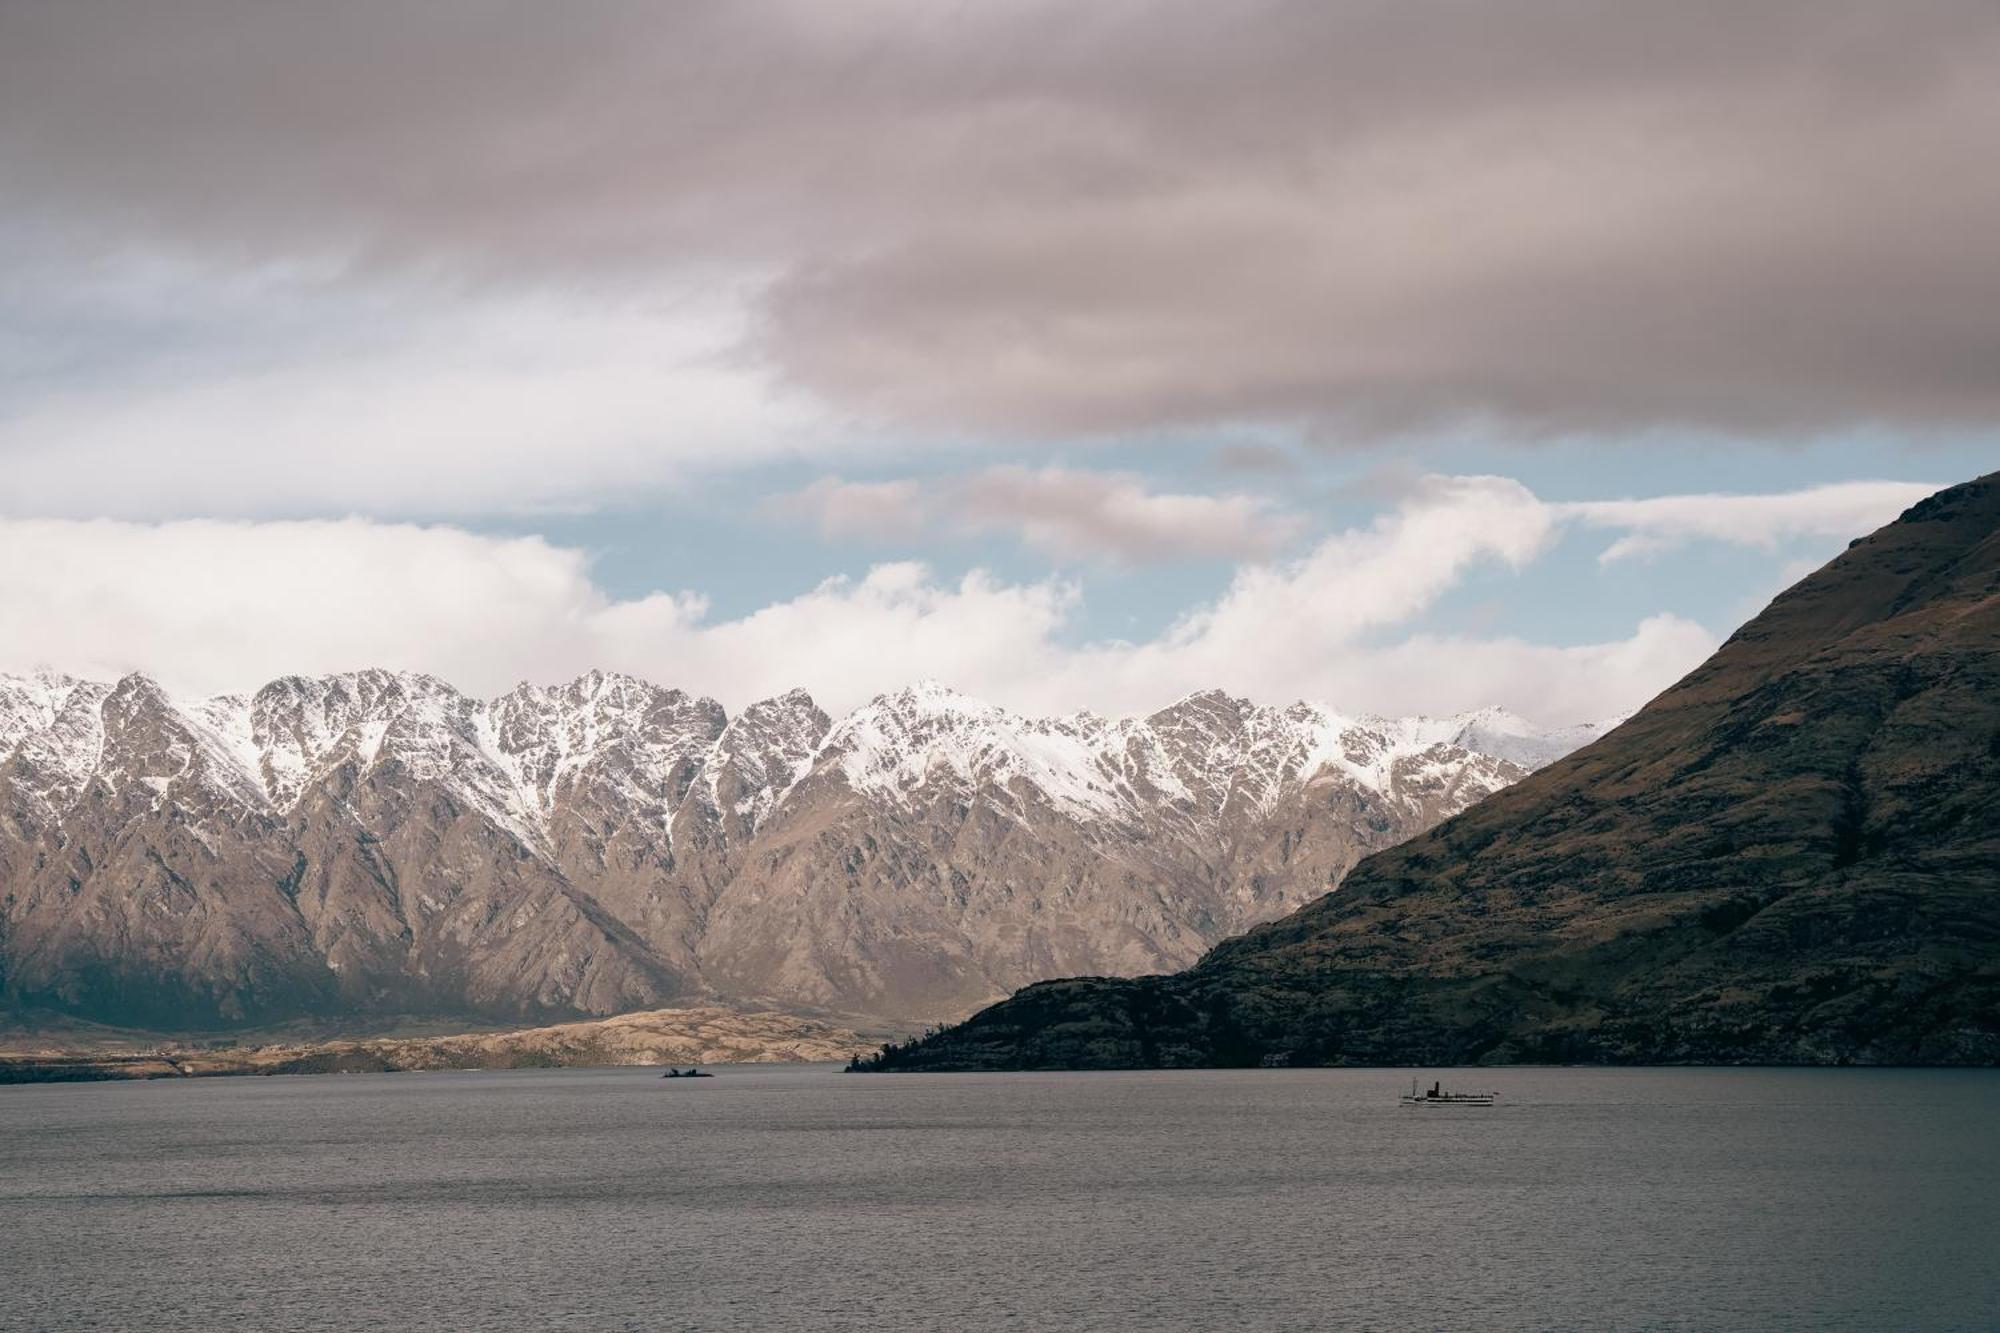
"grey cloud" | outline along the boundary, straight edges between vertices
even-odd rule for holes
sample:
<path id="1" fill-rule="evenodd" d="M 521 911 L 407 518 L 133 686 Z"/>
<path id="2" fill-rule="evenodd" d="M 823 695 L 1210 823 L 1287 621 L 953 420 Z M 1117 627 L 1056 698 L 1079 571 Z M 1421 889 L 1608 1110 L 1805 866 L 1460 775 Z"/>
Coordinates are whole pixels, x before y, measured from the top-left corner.
<path id="1" fill-rule="evenodd" d="M 941 6 L 925 3 L 258 5 L 67 2 L 0 9 L 0 165 L 8 227 L 63 237 L 76 254 L 158 246 L 226 263 L 317 263 L 352 280 L 617 286 L 715 265 L 772 277 L 752 350 L 788 379 L 859 415 L 973 435 L 1113 431 L 1225 421 L 1309 421 L 1342 440 L 1468 417 L 1529 433 L 1685 424 L 1781 434 L 1871 420 L 1944 427 L 2000 422 L 2000 176 L 1991 163 L 2000 107 L 2000 9 L 1987 0 L 1712 0 L 1613 7 L 1584 0 Z"/>
<path id="2" fill-rule="evenodd" d="M 1258 561 L 1277 555 L 1303 531 L 1301 518 L 1258 496 L 1156 492 L 1132 475 L 1058 468 L 994 467 L 963 477 L 928 484 L 906 479 L 858 483 L 830 476 L 766 503 L 767 512 L 782 520 L 808 522 L 828 538 L 882 543 L 912 539 L 928 532 L 1001 532 L 1052 558 L 1132 565 L 1201 558 Z"/>
<path id="3" fill-rule="evenodd" d="M 765 506 L 767 514 L 783 521 L 800 521 L 810 524 L 826 539 L 857 540 L 879 543 L 907 540 L 921 535 L 932 521 L 931 502 L 920 483 L 906 479 L 878 482 L 852 482 L 833 475 L 817 480 L 798 491 L 772 498 Z"/>
<path id="4" fill-rule="evenodd" d="M 959 484 L 951 501 L 958 520 L 974 527 L 1013 531 L 1027 544 L 1059 559 L 1098 558 L 1128 564 L 1197 557 L 1258 561 L 1273 557 L 1301 532 L 1300 519 L 1253 495 L 1154 494 L 1131 476 L 1055 468 L 992 468 Z"/>

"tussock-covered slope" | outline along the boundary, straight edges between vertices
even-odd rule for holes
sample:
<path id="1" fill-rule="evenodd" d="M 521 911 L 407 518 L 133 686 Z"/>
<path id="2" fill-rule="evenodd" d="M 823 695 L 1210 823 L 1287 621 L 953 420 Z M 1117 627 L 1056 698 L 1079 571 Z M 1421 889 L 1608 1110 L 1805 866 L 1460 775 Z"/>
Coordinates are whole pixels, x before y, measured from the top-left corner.
<path id="1" fill-rule="evenodd" d="M 707 1007 L 634 1012 L 603 1019 L 516 1030 L 448 1035 L 286 1041 L 255 1045 L 204 1043 L 129 1049 L 130 1042 L 103 1047 L 0 1043 L 0 1083 L 315 1073 L 846 1061 L 869 1043 L 855 1031 L 797 1015 Z"/>
<path id="2" fill-rule="evenodd" d="M 1182 974 L 1125 981 L 1091 978 L 1038 984 L 952 1030 L 880 1061 L 889 1068 L 1514 1061 L 2000 1063 L 2000 474 L 1928 498 L 1778 598 L 1696 671 L 1604 738 L 1421 836 L 1360 863 L 1338 892 L 1223 945 Z"/>

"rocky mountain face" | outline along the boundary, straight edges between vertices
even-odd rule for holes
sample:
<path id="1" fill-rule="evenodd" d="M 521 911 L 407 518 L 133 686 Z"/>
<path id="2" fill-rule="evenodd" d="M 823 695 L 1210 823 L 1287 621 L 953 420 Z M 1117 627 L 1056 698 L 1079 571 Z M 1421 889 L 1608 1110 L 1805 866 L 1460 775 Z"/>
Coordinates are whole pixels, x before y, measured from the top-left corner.
<path id="1" fill-rule="evenodd" d="M 1338 893 L 1222 945 L 1182 974 L 1125 981 L 1091 978 L 1036 985 L 935 1038 L 883 1053 L 877 1068 L 1593 1061 L 1655 1063 L 2000 1063 L 2000 473 L 1929 498 L 1778 598 L 1696 671 L 1604 738 L 1427 833 L 1359 864 Z"/>
<path id="2" fill-rule="evenodd" d="M 0 992 L 9 1003 L 129 1024 L 193 1027 L 332 1013 L 455 1013 L 532 1019 L 623 1012 L 675 1000 L 787 1005 L 903 1019 L 948 1018 L 1040 977 L 1072 972 L 1137 973 L 1185 965 L 1218 940 L 1327 892 L 1357 860 L 1461 810 L 1592 735 L 1590 727 L 1547 734 L 1497 710 L 1444 719 L 1346 718 L 1310 704 L 1268 709 L 1209 692 L 1140 719 L 1025 718 L 929 684 L 882 697 L 835 723 L 801 691 L 757 703 L 731 719 L 717 703 L 612 673 L 477 701 L 426 675 L 369 671 L 273 681 L 252 695 L 178 700 L 142 675 L 107 684 L 58 676 L 0 677 Z"/>

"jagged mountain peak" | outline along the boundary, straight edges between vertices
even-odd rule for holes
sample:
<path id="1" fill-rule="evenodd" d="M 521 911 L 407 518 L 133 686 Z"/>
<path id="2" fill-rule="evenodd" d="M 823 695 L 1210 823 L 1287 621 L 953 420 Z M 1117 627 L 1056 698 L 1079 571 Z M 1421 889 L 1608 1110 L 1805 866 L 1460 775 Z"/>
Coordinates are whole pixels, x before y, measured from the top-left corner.
<path id="1" fill-rule="evenodd" d="M 988 715 L 1001 711 L 997 706 L 961 691 L 936 678 L 924 678 L 896 690 L 877 694 L 857 712 L 869 710 L 906 716 Z"/>
<path id="2" fill-rule="evenodd" d="M 273 679 L 256 691 L 253 697 L 283 698 L 289 696 L 318 699 L 329 696 L 344 696 L 359 699 L 372 699 L 394 694 L 416 697 L 452 695 L 458 693 L 450 684 L 429 673 L 377 667 L 355 669 L 318 675 L 290 674 Z"/>
<path id="3" fill-rule="evenodd" d="M 577 702 L 601 703 L 624 708 L 649 706 L 661 701 L 693 701 L 719 709 L 720 705 L 704 698 L 698 700 L 678 688 L 662 686 L 628 673 L 593 668 L 564 685 L 544 687 L 522 685 L 517 691 L 531 691 L 543 697 L 558 697 Z"/>
<path id="4" fill-rule="evenodd" d="M 817 719 L 826 719 L 826 713 L 807 692 L 793 689 L 769 699 L 759 699 L 730 720 L 727 731 L 750 731 L 764 727 L 783 727 Z M 823 734 L 827 727 L 819 727 Z"/>
<path id="5" fill-rule="evenodd" d="M 804 689 L 797 689 L 750 704 L 726 724 L 704 761 L 701 783 L 709 808 L 723 818 L 729 835 L 739 839 L 751 835 L 810 770 L 833 722 Z"/>
<path id="6" fill-rule="evenodd" d="M 1321 704 L 1260 705 L 1218 690 L 1196 693 L 1146 717 L 1028 716 L 929 680 L 878 696 L 836 721 L 803 689 L 756 701 L 731 718 L 716 700 L 602 669 L 480 700 L 427 673 L 367 669 L 273 680 L 251 694 L 187 699 L 138 674 L 111 683 L 0 675 L 0 866 L 29 867 L 1 945 L 0 977 L 21 994 L 74 995 L 77 940 L 127 958 L 134 940 L 157 941 L 133 980 L 205 1013 L 217 993 L 242 1012 L 279 1010 L 335 988 L 349 1003 L 426 1005 L 439 984 L 473 1007 L 587 1013 L 661 999 L 687 985 L 882 1014 L 946 1015 L 1050 970 L 1155 971 L 1187 962 L 1226 931 L 1273 917 L 1334 885 L 1357 856 L 1421 829 L 1520 776 L 1524 765 L 1474 750 L 1522 741 L 1523 726 L 1495 713 L 1464 721 L 1350 719 Z M 270 998 L 279 974 L 293 999 Z"/>
<path id="7" fill-rule="evenodd" d="M 169 696 L 164 687 L 150 674 L 140 671 L 131 671 L 121 676 L 113 683 L 111 698 L 121 701 L 169 702 Z"/>
<path id="8" fill-rule="evenodd" d="M 181 701 L 143 672 L 103 687 L 101 726 L 120 736 L 143 714 L 216 775 L 217 789 L 283 810 L 335 768 L 393 763 L 416 777 L 459 790 L 533 845 L 562 794 L 588 775 L 620 785 L 625 802 L 668 811 L 697 779 L 711 801 L 759 821 L 812 770 L 830 768 L 863 795 L 900 799 L 941 780 L 969 789 L 1025 790 L 1083 817 L 1131 816 L 1161 796 L 1213 814 L 1244 799 L 1266 809 L 1283 790 L 1327 769 L 1383 793 L 1395 787 L 1399 765 L 1445 745 L 1517 769 L 1532 768 L 1594 736 L 1595 727 L 1548 732 L 1501 708 L 1437 718 L 1350 717 L 1316 701 L 1268 707 L 1218 689 L 1194 692 L 1145 717 L 1109 720 L 1090 713 L 1045 717 L 1018 714 L 930 678 L 879 696 L 835 721 L 802 689 L 756 702 L 733 721 L 716 701 L 619 672 L 594 669 L 556 686 L 524 683 L 490 702 L 475 699 L 427 673 L 375 668 L 273 680 L 252 694 Z M 49 727 L 80 682 L 47 672 L 0 678 L 0 737 L 10 749 Z M 70 787 L 83 757 L 72 744 L 65 769 Z M 719 792 L 724 768 L 734 766 L 727 802 Z M 1517 773 L 1483 772 L 1487 788 Z"/>
<path id="9" fill-rule="evenodd" d="M 39 670 L 23 675 L 0 675 L 0 754 L 19 744 L 22 738 L 52 724 L 73 692 L 80 683 L 75 677 L 47 670 Z"/>
<path id="10" fill-rule="evenodd" d="M 1187 694 L 1144 718 L 1148 724 L 1161 729 L 1180 729 L 1195 728 L 1212 733 L 1238 732 L 1255 707 L 1248 699 L 1235 697 L 1220 689 L 1208 689 Z"/>

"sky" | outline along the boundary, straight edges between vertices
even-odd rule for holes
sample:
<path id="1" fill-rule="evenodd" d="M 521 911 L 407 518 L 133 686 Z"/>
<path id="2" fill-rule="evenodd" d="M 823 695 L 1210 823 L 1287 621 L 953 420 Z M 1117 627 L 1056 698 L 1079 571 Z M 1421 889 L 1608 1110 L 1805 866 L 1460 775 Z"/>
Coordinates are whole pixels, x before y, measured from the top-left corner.
<path id="1" fill-rule="evenodd" d="M 210 3 L 205 0 L 0 0 L 0 671 L 145 672 L 193 694 L 251 689 L 274 676 L 382 666 L 431 672 L 479 695 L 609 667 L 714 696 L 731 708 L 800 685 L 836 712 L 923 677 L 1029 712 L 1145 713 L 1195 689 L 1393 714 L 1503 706 L 1553 725 L 1628 713 L 1688 670 L 1775 594 L 1928 492 L 2000 467 L 1999 10 L 1988 0 L 1694 0 L 1667 7 L 1524 0 L 889 3 Z"/>

